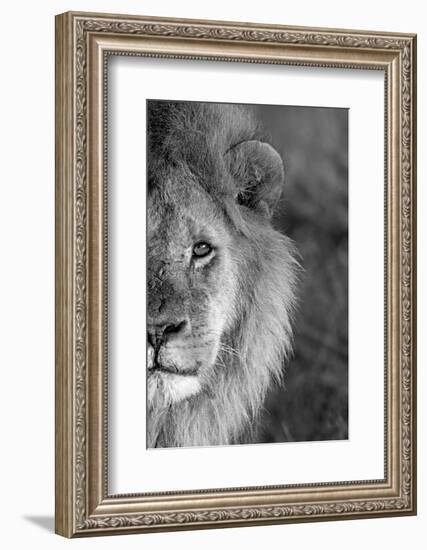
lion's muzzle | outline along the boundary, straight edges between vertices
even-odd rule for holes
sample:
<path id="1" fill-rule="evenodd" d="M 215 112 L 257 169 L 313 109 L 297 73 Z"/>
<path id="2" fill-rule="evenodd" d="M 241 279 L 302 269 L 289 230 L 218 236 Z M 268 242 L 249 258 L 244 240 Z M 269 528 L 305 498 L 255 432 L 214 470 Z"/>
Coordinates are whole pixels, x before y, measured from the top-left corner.
<path id="1" fill-rule="evenodd" d="M 175 374 L 186 374 L 186 370 L 180 367 L 173 359 L 170 352 L 175 349 L 182 347 L 189 335 L 190 331 L 190 324 L 188 319 L 184 318 L 177 319 L 177 318 L 166 320 L 164 318 L 155 323 L 148 323 L 147 328 L 148 354 L 148 368 L 149 372 L 158 371 Z"/>
<path id="2" fill-rule="evenodd" d="M 189 322 L 185 319 L 180 320 L 175 320 L 158 324 L 148 324 L 147 331 L 148 342 L 152 345 L 154 349 L 158 349 L 162 344 L 178 336 L 181 336 L 187 329 Z"/>

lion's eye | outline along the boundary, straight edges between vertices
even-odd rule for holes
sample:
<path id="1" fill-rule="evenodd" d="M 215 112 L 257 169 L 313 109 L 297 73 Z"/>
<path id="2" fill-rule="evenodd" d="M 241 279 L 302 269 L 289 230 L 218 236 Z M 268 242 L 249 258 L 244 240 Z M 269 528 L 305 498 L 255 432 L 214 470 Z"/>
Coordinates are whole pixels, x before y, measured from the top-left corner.
<path id="1" fill-rule="evenodd" d="M 211 245 L 205 242 L 199 242 L 194 245 L 193 250 L 193 256 L 199 258 L 205 257 L 207 256 L 211 253 L 212 249 Z"/>

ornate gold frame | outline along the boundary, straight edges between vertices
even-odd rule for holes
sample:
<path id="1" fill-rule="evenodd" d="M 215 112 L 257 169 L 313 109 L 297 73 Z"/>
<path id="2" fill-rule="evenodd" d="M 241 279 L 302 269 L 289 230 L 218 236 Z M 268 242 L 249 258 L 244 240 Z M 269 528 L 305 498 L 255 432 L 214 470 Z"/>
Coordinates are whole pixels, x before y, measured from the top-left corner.
<path id="1" fill-rule="evenodd" d="M 66 13 L 56 17 L 56 509 L 56 532 L 67 537 L 107 534 L 234 526 L 416 514 L 416 399 L 415 382 L 416 336 L 415 332 L 416 288 L 415 268 L 416 236 L 415 199 L 416 35 L 261 25 L 255 24 L 80 13 Z M 105 302 L 104 263 L 106 259 L 104 218 L 106 57 L 111 54 L 302 65 L 328 67 L 364 68 L 385 71 L 386 255 L 385 276 L 386 286 L 385 443 L 385 479 L 360 482 L 336 483 L 121 496 L 108 496 L 106 484 Z"/>

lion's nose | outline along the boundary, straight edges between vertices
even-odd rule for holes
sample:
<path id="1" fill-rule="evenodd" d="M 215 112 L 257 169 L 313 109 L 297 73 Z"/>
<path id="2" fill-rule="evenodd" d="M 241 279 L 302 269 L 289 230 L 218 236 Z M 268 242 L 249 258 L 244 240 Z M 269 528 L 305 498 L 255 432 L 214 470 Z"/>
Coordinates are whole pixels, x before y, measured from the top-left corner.
<path id="1" fill-rule="evenodd" d="M 147 334 L 149 343 L 155 348 L 166 342 L 170 339 L 176 336 L 181 335 L 184 333 L 187 327 L 187 320 L 183 320 L 175 323 L 157 324 L 152 324 L 147 326 Z"/>

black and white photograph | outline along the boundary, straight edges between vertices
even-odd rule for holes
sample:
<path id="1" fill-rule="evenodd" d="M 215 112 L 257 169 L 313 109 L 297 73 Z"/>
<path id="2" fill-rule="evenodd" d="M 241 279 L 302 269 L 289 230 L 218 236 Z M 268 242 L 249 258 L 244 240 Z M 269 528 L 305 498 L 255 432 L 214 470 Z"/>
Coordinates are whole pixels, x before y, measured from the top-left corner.
<path id="1" fill-rule="evenodd" d="M 147 106 L 147 448 L 197 447 L 245 444 L 348 440 L 348 108 L 239 104 L 148 99 Z"/>

